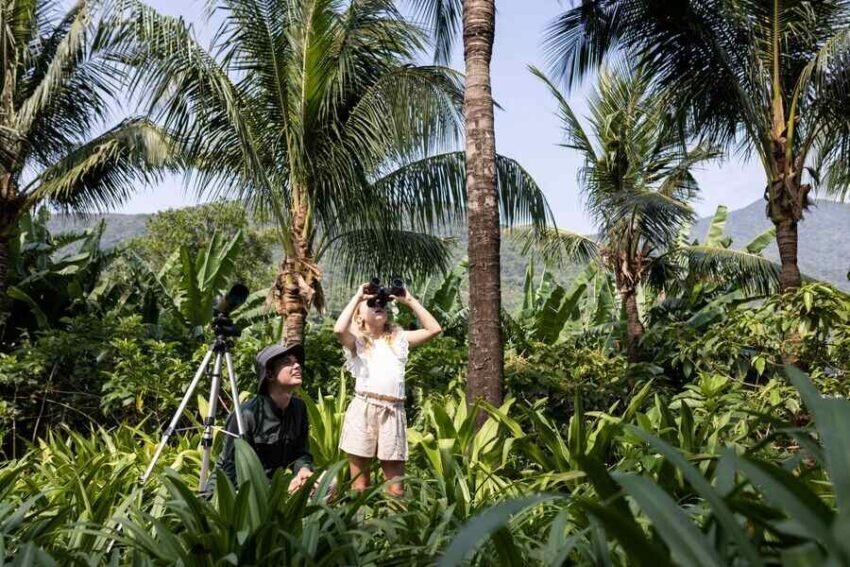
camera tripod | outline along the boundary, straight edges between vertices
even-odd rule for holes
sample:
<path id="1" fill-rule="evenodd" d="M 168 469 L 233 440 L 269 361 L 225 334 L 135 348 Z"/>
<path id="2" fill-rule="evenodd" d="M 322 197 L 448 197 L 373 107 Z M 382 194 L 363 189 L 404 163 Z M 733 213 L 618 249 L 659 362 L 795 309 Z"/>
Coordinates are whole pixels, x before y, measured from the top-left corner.
<path id="1" fill-rule="evenodd" d="M 232 337 L 237 335 L 238 331 L 226 316 L 218 314 L 214 323 L 216 337 L 203 359 L 192 381 L 186 391 L 173 417 L 165 430 L 152 459 L 139 481 L 143 484 L 147 482 L 166 444 L 173 433 L 192 395 L 209 366 L 211 360 L 215 355 L 211 375 L 212 381 L 208 400 L 208 411 L 203 423 L 204 430 L 201 444 L 203 448 L 202 461 L 199 481 L 199 492 L 204 492 L 207 487 L 212 441 L 212 431 L 215 419 L 221 380 L 222 361 L 226 364 L 240 439 L 244 437 L 245 429 L 239 402 L 239 393 L 230 351 L 232 347 Z"/>

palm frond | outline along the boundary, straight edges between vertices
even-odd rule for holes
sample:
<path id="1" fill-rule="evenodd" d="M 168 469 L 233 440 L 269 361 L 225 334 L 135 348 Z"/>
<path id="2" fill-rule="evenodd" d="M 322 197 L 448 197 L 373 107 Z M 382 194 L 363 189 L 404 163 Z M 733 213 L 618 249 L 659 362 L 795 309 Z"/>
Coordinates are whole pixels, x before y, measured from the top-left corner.
<path id="1" fill-rule="evenodd" d="M 572 264 L 587 264 L 599 258 L 599 244 L 590 237 L 577 233 L 552 227 L 542 231 L 538 231 L 528 227 L 519 227 L 509 231 L 508 235 L 522 245 L 522 254 L 526 255 L 533 251 L 537 251 L 547 263 L 554 263 L 563 267 Z"/>
<path id="2" fill-rule="evenodd" d="M 22 191 L 31 205 L 46 200 L 58 206 L 82 212 L 108 209 L 121 204 L 132 194 L 134 183 L 147 183 L 156 179 L 165 171 L 178 169 L 180 162 L 179 148 L 167 134 L 146 119 L 131 119 L 122 123 L 86 144 L 45 170 Z"/>
<path id="3" fill-rule="evenodd" d="M 450 69 L 439 67 L 403 67 L 385 74 L 372 86 L 356 104 L 345 122 L 344 131 L 345 143 L 362 153 L 368 170 L 376 171 L 385 164 L 388 159 L 396 161 L 414 156 L 422 157 L 457 148 L 462 130 L 463 89 L 459 75 Z"/>
<path id="4" fill-rule="evenodd" d="M 320 255 L 325 257 L 334 268 L 340 271 L 347 284 L 354 285 L 376 274 L 382 277 L 401 275 L 405 280 L 420 281 L 430 276 L 447 273 L 451 265 L 451 256 L 454 246 L 454 239 L 441 237 L 412 231 L 387 229 L 379 230 L 361 229 L 343 232 L 331 241 Z"/>
<path id="5" fill-rule="evenodd" d="M 466 220 L 466 184 L 465 155 L 459 151 L 430 157 L 408 164 L 376 181 L 373 186 L 373 206 L 385 205 L 384 209 L 394 215 L 399 215 L 414 226 L 422 230 L 449 226 Z M 531 176 L 515 160 L 497 155 L 497 186 L 501 224 L 505 226 L 513 226 L 520 223 L 529 224 L 540 230 L 553 224 L 552 214 L 544 195 Z M 387 217 L 384 222 L 392 220 Z"/>
<path id="6" fill-rule="evenodd" d="M 695 245 L 682 248 L 676 253 L 686 260 L 689 278 L 705 280 L 720 284 L 732 283 L 748 293 L 763 297 L 779 290 L 779 266 L 759 254 L 717 246 Z"/>
<path id="7" fill-rule="evenodd" d="M 416 14 L 432 32 L 435 45 L 435 62 L 442 64 L 449 63 L 453 45 L 460 32 L 460 28 L 463 10 L 463 0 L 408 0 L 414 9 Z"/>
<path id="8" fill-rule="evenodd" d="M 33 82 L 34 86 L 30 95 L 21 103 L 17 117 L 17 127 L 22 132 L 27 132 L 35 118 L 56 96 L 58 91 L 66 88 L 69 72 L 84 55 L 84 49 L 87 47 L 91 15 L 90 4 L 80 3 L 70 12 L 71 21 L 65 23 L 65 34 L 57 44 L 49 61 L 44 64 L 45 68 Z"/>
<path id="9" fill-rule="evenodd" d="M 688 204 L 655 192 L 626 192 L 608 196 L 593 203 L 591 210 L 594 218 L 598 219 L 601 234 L 612 243 L 611 248 L 620 249 L 625 245 L 631 247 L 636 245 L 638 240 L 644 242 L 653 250 L 665 250 L 669 244 L 675 241 L 681 226 L 693 218 L 694 212 Z"/>
<path id="10" fill-rule="evenodd" d="M 530 71 L 544 83 L 558 103 L 559 107 L 559 114 L 567 139 L 565 147 L 578 150 L 588 156 L 593 160 L 597 159 L 596 152 L 590 139 L 565 97 L 544 73 L 535 67 L 530 67 Z"/>
<path id="11" fill-rule="evenodd" d="M 762 126 L 769 126 L 761 104 L 763 89 L 753 87 L 759 83 L 749 81 L 755 72 L 752 64 L 754 27 L 746 12 L 750 3 L 717 2 L 669 4 L 643 0 L 597 0 L 581 3 L 569 9 L 549 26 L 544 43 L 548 65 L 556 79 L 572 87 L 591 72 L 599 68 L 607 56 L 627 54 L 633 67 L 644 68 L 656 84 L 667 88 L 677 108 L 684 109 L 708 139 L 727 142 L 737 139 L 741 116 L 745 116 L 744 125 L 758 125 L 749 135 L 750 142 L 758 144 Z"/>
<path id="12" fill-rule="evenodd" d="M 195 171 L 195 182 L 199 190 L 215 196 L 228 195 L 247 200 L 247 188 L 251 188 L 264 197 L 256 201 L 269 208 L 282 223 L 286 212 L 275 192 L 280 192 L 281 188 L 272 189 L 268 174 L 273 158 L 269 157 L 252 126 L 251 105 L 245 101 L 223 67 L 199 45 L 190 29 L 182 19 L 164 16 L 136 0 L 122 0 L 120 16 L 126 19 L 131 32 L 127 34 L 127 56 L 135 72 L 130 87 L 131 93 L 141 96 L 158 122 L 180 139 L 188 158 L 200 162 Z"/>
<path id="13" fill-rule="evenodd" d="M 621 37 L 623 23 L 623 17 L 620 13 L 620 5 L 616 2 L 593 1 L 583 2 L 563 13 L 547 27 L 543 46 L 548 68 L 552 69 L 557 79 L 563 81 L 569 91 L 590 73 L 600 67 L 606 57 L 616 46 Z"/>

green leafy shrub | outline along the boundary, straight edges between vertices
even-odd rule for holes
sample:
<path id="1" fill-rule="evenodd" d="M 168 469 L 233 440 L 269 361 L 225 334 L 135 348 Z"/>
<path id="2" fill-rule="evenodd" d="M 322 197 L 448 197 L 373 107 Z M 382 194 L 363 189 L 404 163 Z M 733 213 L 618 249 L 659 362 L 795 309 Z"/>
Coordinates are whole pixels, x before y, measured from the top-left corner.
<path id="1" fill-rule="evenodd" d="M 682 382 L 693 379 L 699 372 L 718 373 L 763 384 L 779 372 L 785 360 L 789 357 L 811 370 L 813 380 L 827 393 L 847 396 L 850 392 L 846 385 L 850 341 L 850 297 L 827 285 L 812 282 L 789 294 L 773 296 L 759 305 L 743 304 L 731 298 L 715 302 L 684 320 L 655 319 L 644 341 L 645 346 L 654 351 L 655 363 L 665 368 L 671 375 L 680 376 Z"/>
<path id="2" fill-rule="evenodd" d="M 138 341 L 131 338 L 114 338 L 108 345 L 112 353 L 112 367 L 104 372 L 105 380 L 102 387 L 101 409 L 105 415 L 120 421 L 127 420 L 134 423 L 149 419 L 155 424 L 165 422 L 179 401 L 183 388 L 195 371 L 179 344 L 148 339 Z"/>
<path id="3" fill-rule="evenodd" d="M 619 400 L 626 399 L 633 386 L 629 376 L 634 370 L 630 368 L 625 355 L 600 346 L 595 346 L 582 340 L 568 340 L 552 344 L 536 343 L 523 355 L 508 352 L 505 363 L 505 380 L 507 390 L 519 399 L 531 404 L 546 397 L 550 414 L 565 420 L 573 413 L 573 401 L 576 394 L 580 395 L 585 407 L 600 410 L 606 409 Z"/>

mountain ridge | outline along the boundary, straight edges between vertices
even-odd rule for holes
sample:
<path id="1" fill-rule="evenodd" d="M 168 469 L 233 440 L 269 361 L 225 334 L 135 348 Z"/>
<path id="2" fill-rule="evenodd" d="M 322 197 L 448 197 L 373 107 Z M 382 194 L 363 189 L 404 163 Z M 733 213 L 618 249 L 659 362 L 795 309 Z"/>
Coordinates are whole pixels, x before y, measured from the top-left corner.
<path id="1" fill-rule="evenodd" d="M 818 200 L 799 225 L 799 267 L 805 275 L 828 282 L 845 291 L 850 292 L 850 282 L 847 278 L 850 262 L 850 205 L 826 200 Z M 145 223 L 154 214 L 129 214 L 109 213 L 83 217 L 58 214 L 53 216 L 48 223 L 49 229 L 56 233 L 84 230 L 102 219 L 106 221 L 102 244 L 104 248 L 112 248 L 132 238 L 146 234 Z M 752 239 L 772 226 L 764 213 L 764 201 L 756 201 L 742 208 L 729 211 L 725 232 L 733 239 L 732 247 L 742 248 Z M 504 284 L 515 285 L 518 274 L 513 274 L 524 262 L 517 246 L 503 246 L 504 267 L 510 266 L 509 270 L 503 270 Z M 691 232 L 693 238 L 704 241 L 712 216 L 696 220 Z M 765 256 L 778 263 L 780 257 L 774 240 L 764 251 Z"/>

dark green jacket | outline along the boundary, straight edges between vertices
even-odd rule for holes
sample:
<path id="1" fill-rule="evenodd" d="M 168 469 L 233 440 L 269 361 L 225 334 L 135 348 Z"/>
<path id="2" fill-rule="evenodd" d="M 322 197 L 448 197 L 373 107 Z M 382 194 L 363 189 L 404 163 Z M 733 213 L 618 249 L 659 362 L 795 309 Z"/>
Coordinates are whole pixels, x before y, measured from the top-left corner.
<path id="1" fill-rule="evenodd" d="M 267 476 L 271 478 L 277 469 L 288 468 L 295 472 L 305 467 L 313 470 L 312 457 L 308 450 L 309 428 L 306 404 L 300 399 L 293 397 L 285 411 L 280 409 L 265 393 L 256 396 L 245 403 L 242 407 L 242 414 L 246 432 L 245 441 L 252 446 L 264 467 Z M 227 435 L 218 465 L 236 486 L 236 468 L 234 456 L 234 441 L 238 436 L 238 428 L 235 414 L 231 414 L 226 425 Z"/>

